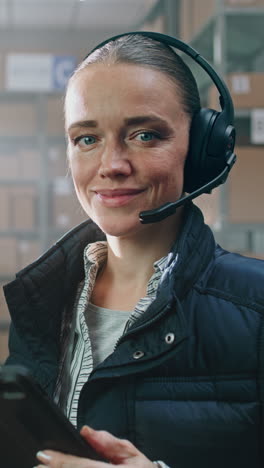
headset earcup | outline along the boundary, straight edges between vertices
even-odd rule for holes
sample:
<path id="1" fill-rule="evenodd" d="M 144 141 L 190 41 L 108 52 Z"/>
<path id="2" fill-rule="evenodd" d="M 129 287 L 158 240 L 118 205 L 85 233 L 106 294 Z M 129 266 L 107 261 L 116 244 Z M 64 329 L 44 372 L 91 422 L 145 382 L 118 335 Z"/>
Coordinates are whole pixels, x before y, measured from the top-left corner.
<path id="1" fill-rule="evenodd" d="M 190 131 L 188 155 L 185 163 L 184 182 L 184 191 L 190 193 L 202 186 L 213 178 L 211 173 L 207 166 L 208 160 L 208 156 L 207 152 L 208 144 L 211 138 L 212 131 L 215 122 L 220 112 L 211 109 L 203 108 L 194 115 L 191 125 Z"/>

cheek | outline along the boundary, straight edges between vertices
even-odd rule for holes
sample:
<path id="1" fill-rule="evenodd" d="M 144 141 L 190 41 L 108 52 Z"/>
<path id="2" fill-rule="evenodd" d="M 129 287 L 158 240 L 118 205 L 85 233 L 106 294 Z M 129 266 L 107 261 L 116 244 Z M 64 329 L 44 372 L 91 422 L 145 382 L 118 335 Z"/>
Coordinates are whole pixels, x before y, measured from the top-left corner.
<path id="1" fill-rule="evenodd" d="M 75 185 L 76 190 L 82 190 L 82 188 L 88 185 L 91 180 L 93 176 L 93 170 L 91 166 L 86 163 L 84 165 L 83 160 L 82 162 L 80 158 L 70 158 L 69 161 L 69 166 L 73 181 Z"/>
<path id="2" fill-rule="evenodd" d="M 178 154 L 177 157 L 172 154 L 164 156 L 163 161 L 159 160 L 158 164 L 152 163 L 150 172 L 153 185 L 161 186 L 159 187 L 165 192 L 169 191 L 174 190 L 175 193 L 181 192 L 183 184 L 185 153 L 180 158 Z"/>

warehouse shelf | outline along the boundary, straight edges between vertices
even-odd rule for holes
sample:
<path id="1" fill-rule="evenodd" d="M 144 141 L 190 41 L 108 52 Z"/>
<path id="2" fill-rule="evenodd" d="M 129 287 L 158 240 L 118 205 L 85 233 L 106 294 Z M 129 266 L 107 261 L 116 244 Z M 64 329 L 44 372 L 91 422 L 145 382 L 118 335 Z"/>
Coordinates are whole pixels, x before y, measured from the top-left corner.
<path id="1" fill-rule="evenodd" d="M 210 61 L 214 63 L 215 34 L 217 33 L 218 23 L 219 19 L 224 22 L 224 28 L 225 36 L 222 41 L 226 49 L 225 59 L 228 65 L 226 71 L 237 70 L 237 68 L 246 67 L 251 63 L 251 69 L 254 69 L 254 58 L 263 53 L 264 33 L 263 23 L 264 19 L 264 7 L 247 7 L 249 8 L 223 6 L 215 11 L 214 15 L 210 17 L 196 34 L 189 41 L 191 46 L 198 50 Z M 247 67 L 245 70 L 249 71 Z"/>
<path id="2" fill-rule="evenodd" d="M 264 109 L 263 87 L 264 77 L 264 2 L 260 0 L 254 0 L 255 5 L 237 0 L 236 5 L 230 0 L 181 0 L 181 19 L 179 23 L 182 39 L 187 42 L 205 58 L 217 71 L 227 84 L 233 99 L 235 110 L 235 126 L 237 130 L 237 143 L 235 152 L 238 156 L 237 162 L 225 186 L 220 186 L 217 193 L 212 199 L 204 197 L 198 203 L 208 214 L 208 219 L 213 220 L 212 227 L 219 242 L 228 249 L 260 255 L 264 253 L 264 221 L 263 214 L 258 208 L 258 203 L 263 197 L 261 178 L 263 171 L 263 157 L 264 141 L 255 137 L 254 119 L 252 117 L 252 110 L 257 108 Z M 187 63 L 191 68 L 197 80 L 203 106 L 220 110 L 217 91 L 208 77 L 187 57 Z M 262 129 L 262 122 L 259 122 L 259 128 Z"/>
<path id="3" fill-rule="evenodd" d="M 68 170 L 67 166 L 66 145 L 63 117 L 63 97 L 62 92 L 39 93 L 2 90 L 0 94 L 0 112 L 4 117 L 0 130 L 0 246 L 1 250 L 0 281 L 8 281 L 16 272 L 31 262 L 49 248 L 52 243 L 76 224 L 82 220 L 81 214 L 76 207 L 74 188 L 67 174 Z"/>

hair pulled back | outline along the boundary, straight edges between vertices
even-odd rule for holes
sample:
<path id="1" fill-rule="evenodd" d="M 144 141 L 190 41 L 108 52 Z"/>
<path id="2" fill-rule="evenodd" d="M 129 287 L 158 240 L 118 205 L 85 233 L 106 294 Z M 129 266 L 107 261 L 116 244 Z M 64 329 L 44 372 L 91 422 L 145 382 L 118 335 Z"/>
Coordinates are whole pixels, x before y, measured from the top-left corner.
<path id="1" fill-rule="evenodd" d="M 178 92 L 181 97 L 184 110 L 191 118 L 201 108 L 199 94 L 196 82 L 191 71 L 178 54 L 169 46 L 163 43 L 148 37 L 138 34 L 128 34 L 109 42 L 95 50 L 84 59 L 77 68 L 71 78 L 69 84 L 73 79 L 82 70 L 91 64 L 99 63 L 112 65 L 113 64 L 125 63 L 145 66 L 166 74 L 175 85 Z"/>

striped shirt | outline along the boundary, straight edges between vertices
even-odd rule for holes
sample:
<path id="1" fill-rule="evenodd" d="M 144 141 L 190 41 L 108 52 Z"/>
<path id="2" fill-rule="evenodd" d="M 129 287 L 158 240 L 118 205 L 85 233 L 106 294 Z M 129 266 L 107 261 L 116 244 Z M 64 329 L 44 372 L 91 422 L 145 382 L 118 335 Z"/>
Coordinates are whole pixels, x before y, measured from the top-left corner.
<path id="1" fill-rule="evenodd" d="M 107 258 L 107 242 L 99 241 L 88 245 L 84 251 L 84 258 L 85 276 L 84 281 L 80 284 L 75 303 L 74 308 L 76 308 L 76 340 L 70 370 L 70 388 L 67 401 L 67 415 L 71 422 L 76 426 L 77 420 L 77 413 L 79 396 L 82 389 L 94 367 L 91 339 L 87 324 L 87 314 L 89 310 L 89 304 L 98 271 L 102 268 Z M 141 298 L 129 316 L 124 328 L 124 331 L 128 329 L 147 308 L 156 297 L 159 281 L 167 263 L 167 256 L 160 259 L 153 264 L 154 272 L 148 283 L 146 297 Z M 112 351 L 117 342 L 113 341 L 111 345 Z M 112 337 L 110 333 L 108 339 L 111 341 Z"/>

